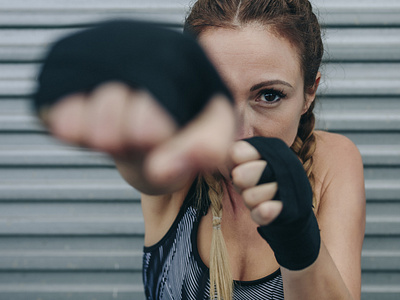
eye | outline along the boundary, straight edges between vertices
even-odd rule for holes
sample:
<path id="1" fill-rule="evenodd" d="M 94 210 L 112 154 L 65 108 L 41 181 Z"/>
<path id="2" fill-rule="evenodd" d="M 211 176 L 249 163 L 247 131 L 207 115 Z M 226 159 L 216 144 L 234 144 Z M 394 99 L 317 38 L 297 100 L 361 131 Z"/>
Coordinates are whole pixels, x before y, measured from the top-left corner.
<path id="1" fill-rule="evenodd" d="M 280 101 L 281 99 L 286 97 L 286 96 L 282 91 L 278 91 L 273 89 L 267 89 L 269 90 L 265 90 L 261 91 L 258 97 L 258 101 L 262 101 L 268 103 L 274 103 Z"/>

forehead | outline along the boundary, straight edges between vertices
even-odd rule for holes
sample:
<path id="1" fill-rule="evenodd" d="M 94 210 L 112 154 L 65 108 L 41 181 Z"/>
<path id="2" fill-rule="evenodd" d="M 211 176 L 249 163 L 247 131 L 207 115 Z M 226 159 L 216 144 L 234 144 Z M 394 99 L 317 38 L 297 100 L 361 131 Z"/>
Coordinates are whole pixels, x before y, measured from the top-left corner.
<path id="1" fill-rule="evenodd" d="M 238 81 L 242 83 L 247 81 L 262 80 L 273 80 L 278 79 L 286 81 L 293 85 L 300 84 L 297 82 L 302 80 L 299 57 L 296 50 L 289 41 L 275 34 L 263 26 L 249 25 L 239 29 L 219 28 L 208 29 L 200 35 L 199 40 L 208 55 L 224 78 L 231 84 L 237 84 L 229 81 Z"/>

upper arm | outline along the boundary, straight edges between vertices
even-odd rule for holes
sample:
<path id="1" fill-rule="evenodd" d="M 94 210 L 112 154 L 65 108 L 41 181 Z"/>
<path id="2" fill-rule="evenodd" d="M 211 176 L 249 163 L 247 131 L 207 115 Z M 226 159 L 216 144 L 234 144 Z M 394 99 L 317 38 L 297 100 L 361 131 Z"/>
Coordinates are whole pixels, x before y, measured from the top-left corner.
<path id="1" fill-rule="evenodd" d="M 355 299 L 360 298 L 361 278 L 361 253 L 365 229 L 365 194 L 363 170 L 363 165 L 360 153 L 354 144 L 348 139 L 342 136 L 333 134 L 323 134 L 317 138 L 317 179 L 321 180 L 321 185 L 319 206 L 317 216 L 321 232 L 321 236 L 346 285 Z M 318 174 L 323 177 L 318 177 Z"/>
<path id="2" fill-rule="evenodd" d="M 145 246 L 150 246 L 156 244 L 166 234 L 176 218 L 185 198 L 191 183 L 192 177 L 190 176 L 180 182 L 178 187 L 164 186 L 157 188 L 146 180 L 146 177 L 143 173 L 143 159 L 138 159 L 122 158 L 115 155 L 114 159 L 117 168 L 120 174 L 125 180 L 129 184 L 136 189 L 141 192 L 141 206 L 144 220 L 145 230 Z"/>
<path id="3" fill-rule="evenodd" d="M 159 195 L 154 196 L 154 195 L 141 194 L 141 203 L 144 220 L 145 230 L 145 246 L 151 246 L 160 241 L 172 226 L 180 210 L 190 188 L 191 184 L 189 184 L 180 190 L 171 194 Z"/>
<path id="4" fill-rule="evenodd" d="M 141 192 L 141 206 L 143 215 L 145 230 L 145 246 L 152 246 L 162 239 L 169 229 L 175 220 L 191 185 L 192 176 L 187 176 L 187 180 L 180 183 L 183 187 L 177 188 L 173 188 L 174 191 L 168 193 L 169 187 L 154 188 L 145 178 L 146 178 L 143 174 L 142 160 L 127 159 L 123 159 L 120 157 L 114 157 L 117 168 L 120 174 L 125 180 L 129 184 L 136 189 Z"/>

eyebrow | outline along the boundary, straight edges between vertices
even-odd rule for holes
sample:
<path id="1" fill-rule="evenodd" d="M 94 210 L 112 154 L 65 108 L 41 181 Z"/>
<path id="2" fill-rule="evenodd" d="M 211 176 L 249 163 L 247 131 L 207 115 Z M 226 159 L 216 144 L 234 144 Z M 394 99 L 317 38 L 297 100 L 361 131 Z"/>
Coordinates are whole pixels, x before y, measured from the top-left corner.
<path id="1" fill-rule="evenodd" d="M 287 86 L 291 88 L 293 88 L 294 87 L 287 82 L 280 80 L 271 80 L 269 81 L 264 81 L 254 85 L 250 88 L 251 93 L 252 92 L 261 89 L 261 88 L 273 85 L 279 84 Z"/>

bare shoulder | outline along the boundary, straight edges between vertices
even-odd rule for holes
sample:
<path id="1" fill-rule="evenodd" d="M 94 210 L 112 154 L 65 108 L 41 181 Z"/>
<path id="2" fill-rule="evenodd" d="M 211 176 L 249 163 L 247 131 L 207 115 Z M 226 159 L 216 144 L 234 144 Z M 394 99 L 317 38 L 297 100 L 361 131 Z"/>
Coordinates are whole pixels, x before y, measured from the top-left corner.
<path id="1" fill-rule="evenodd" d="M 351 192 L 352 189 L 356 188 L 360 189 L 364 187 L 363 164 L 360 152 L 354 143 L 349 139 L 343 135 L 321 131 L 315 131 L 316 141 L 316 150 L 314 154 L 314 172 L 316 179 L 316 185 L 318 188 L 320 200 L 323 202 L 325 196 L 333 192 L 338 193 L 345 191 Z"/>
<path id="2" fill-rule="evenodd" d="M 315 163 L 318 170 L 322 167 L 326 172 L 338 170 L 348 169 L 353 167 L 362 166 L 362 160 L 360 152 L 354 143 L 348 138 L 342 135 L 323 131 L 317 131 L 315 132 L 317 147 L 314 156 Z"/>
<path id="3" fill-rule="evenodd" d="M 349 155 L 356 156 L 361 156 L 355 144 L 348 138 L 342 135 L 334 133 L 323 131 L 315 131 L 316 138 L 317 142 L 317 150 L 316 154 L 322 154 L 324 153 L 336 156 L 345 156 Z"/>

